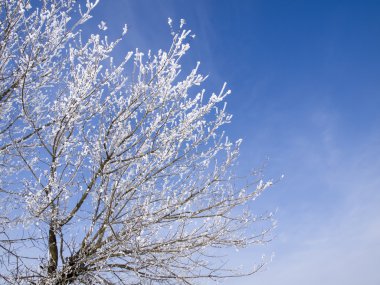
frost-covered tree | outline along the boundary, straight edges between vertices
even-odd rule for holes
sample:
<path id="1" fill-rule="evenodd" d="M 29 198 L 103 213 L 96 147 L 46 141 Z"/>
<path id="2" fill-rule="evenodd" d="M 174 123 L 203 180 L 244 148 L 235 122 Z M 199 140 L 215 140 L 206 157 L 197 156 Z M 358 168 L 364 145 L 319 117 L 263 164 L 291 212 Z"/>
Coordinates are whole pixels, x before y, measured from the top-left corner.
<path id="1" fill-rule="evenodd" d="M 120 38 L 112 41 L 97 34 L 82 36 L 80 27 L 91 18 L 90 14 L 97 2 L 70 0 L 0 0 L 0 15 L 0 283 L 5 284 L 192 284 L 201 278 L 214 279 L 253 273 L 257 267 L 247 271 L 234 271 L 215 257 L 215 249 L 234 247 L 239 248 L 265 241 L 265 233 L 271 228 L 270 224 L 262 225 L 254 234 L 252 224 L 269 217 L 254 217 L 242 206 L 256 197 L 271 184 L 254 177 L 243 183 L 235 178 L 231 169 L 237 158 L 241 141 L 231 142 L 220 129 L 232 119 L 226 112 L 224 99 L 230 92 L 223 86 L 218 93 L 209 95 L 199 87 L 206 77 L 198 73 L 199 62 L 186 76 L 180 74 L 180 61 L 189 48 L 190 31 L 183 28 L 183 20 L 178 28 L 173 28 L 169 18 L 173 41 L 168 49 L 145 55 L 138 50 L 126 53 L 125 59 L 116 64 L 112 57 L 113 50 L 127 32 L 126 25 L 120 33 Z M 106 29 L 105 23 L 101 22 L 99 28 Z"/>

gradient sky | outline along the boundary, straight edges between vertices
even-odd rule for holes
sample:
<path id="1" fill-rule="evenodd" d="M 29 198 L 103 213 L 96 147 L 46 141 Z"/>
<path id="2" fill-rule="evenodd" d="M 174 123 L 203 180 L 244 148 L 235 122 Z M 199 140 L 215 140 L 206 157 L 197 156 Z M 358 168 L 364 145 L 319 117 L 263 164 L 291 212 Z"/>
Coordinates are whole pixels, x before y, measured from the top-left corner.
<path id="1" fill-rule="evenodd" d="M 96 25 L 102 20 L 107 21 L 109 35 L 119 34 L 125 22 L 129 28 L 128 36 L 116 52 L 122 54 L 138 46 L 141 50 L 167 48 L 170 42 L 170 33 L 167 23 L 168 16 L 178 23 L 181 18 L 186 19 L 186 27 L 195 33 L 196 37 L 191 43 L 191 50 L 185 59 L 185 66 L 201 61 L 201 72 L 210 75 L 206 85 L 208 91 L 218 91 L 225 80 L 233 93 L 227 100 L 229 112 L 234 115 L 233 123 L 226 128 L 231 138 L 244 138 L 238 171 L 243 174 L 266 163 L 265 178 L 277 180 L 282 174 L 286 176 L 252 205 L 256 212 L 277 210 L 276 217 L 278 223 L 273 242 L 254 251 L 276 255 L 263 271 L 249 277 L 224 281 L 229 285 L 306 285 L 359 285 L 379 285 L 380 279 L 380 157 L 380 1 L 358 1 L 239 0 L 103 0 L 96 9 L 94 17 L 87 25 Z M 252 250 L 238 252 L 236 264 L 252 265 L 255 260 Z"/>

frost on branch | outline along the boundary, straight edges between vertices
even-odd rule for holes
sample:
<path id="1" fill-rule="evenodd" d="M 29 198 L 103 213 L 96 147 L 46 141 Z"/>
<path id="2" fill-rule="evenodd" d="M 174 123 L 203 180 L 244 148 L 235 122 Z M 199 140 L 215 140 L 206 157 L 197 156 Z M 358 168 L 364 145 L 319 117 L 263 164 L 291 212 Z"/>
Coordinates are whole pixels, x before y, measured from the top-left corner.
<path id="1" fill-rule="evenodd" d="M 0 188 L 0 267 L 0 280 L 8 284 L 192 284 L 201 278 L 215 279 L 253 273 L 255 269 L 242 272 L 232 271 L 210 255 L 212 249 L 233 247 L 238 248 L 265 242 L 265 235 L 271 226 L 270 217 L 255 217 L 241 207 L 255 198 L 272 183 L 260 181 L 243 183 L 235 178 L 231 170 L 238 156 L 241 139 L 234 143 L 220 129 L 232 119 L 226 111 L 225 97 L 230 93 L 224 84 L 219 92 L 210 94 L 199 88 L 207 77 L 199 74 L 199 63 L 185 76 L 179 77 L 181 69 L 180 62 L 190 47 L 188 41 L 191 31 L 183 29 L 184 19 L 176 33 L 171 18 L 172 43 L 168 49 L 145 55 L 141 51 L 127 52 L 123 62 L 114 63 L 112 51 L 127 31 L 127 25 L 123 29 L 120 38 L 112 41 L 95 33 L 83 39 L 79 28 L 91 17 L 90 13 L 98 1 L 89 1 L 82 7 L 69 0 L 54 0 L 37 2 L 24 0 L 1 1 L 0 22 Z M 261 231 L 254 233 L 252 225 L 266 220 L 268 224 L 260 224 Z M 107 28 L 103 21 L 98 24 L 103 33 Z"/>

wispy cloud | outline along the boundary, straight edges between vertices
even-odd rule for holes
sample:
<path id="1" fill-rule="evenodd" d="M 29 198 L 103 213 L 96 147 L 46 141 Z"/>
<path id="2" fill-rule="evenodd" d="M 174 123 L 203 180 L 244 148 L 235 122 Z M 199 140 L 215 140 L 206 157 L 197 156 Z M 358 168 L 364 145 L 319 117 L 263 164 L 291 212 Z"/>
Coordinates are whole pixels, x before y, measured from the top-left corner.
<path id="1" fill-rule="evenodd" d="M 280 222 L 279 235 L 273 245 L 277 253 L 273 262 L 269 264 L 266 270 L 243 281 L 239 280 L 226 283 L 244 285 L 252 284 L 271 285 L 286 284 L 299 285 L 303 284 L 316 285 L 324 284 L 329 285 L 343 284 L 348 285 L 355 285 L 359 284 L 374 285 L 380 284 L 380 274 L 378 270 L 378 261 L 380 254 L 380 178 L 378 174 L 380 167 L 380 156 L 379 137 L 375 135 L 369 135 L 363 138 L 360 144 L 352 144 L 348 141 L 339 145 L 337 136 L 332 127 L 329 131 L 329 139 L 318 149 L 312 149 L 321 155 L 327 147 L 331 153 L 339 152 L 334 148 L 340 148 L 339 153 L 327 169 L 319 168 L 317 177 L 301 172 L 305 180 L 310 179 L 317 185 L 326 185 L 326 189 L 311 188 L 303 190 L 309 191 L 311 201 L 313 196 L 313 191 L 325 192 L 325 196 L 331 194 L 331 201 L 313 204 L 319 208 L 312 208 L 303 218 L 301 211 L 299 220 L 295 215 L 286 218 Z M 283 211 L 291 211 L 294 203 L 284 207 Z M 310 147 L 306 145 L 304 150 L 297 149 L 301 153 Z M 304 183 L 311 184 L 300 180 L 300 186 Z"/>

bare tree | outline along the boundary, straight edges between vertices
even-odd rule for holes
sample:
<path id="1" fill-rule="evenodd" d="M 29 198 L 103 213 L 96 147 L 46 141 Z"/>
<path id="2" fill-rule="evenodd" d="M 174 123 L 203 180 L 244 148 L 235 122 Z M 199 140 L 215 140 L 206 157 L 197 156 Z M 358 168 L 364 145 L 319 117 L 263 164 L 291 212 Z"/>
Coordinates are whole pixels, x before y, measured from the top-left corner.
<path id="1" fill-rule="evenodd" d="M 266 224 L 256 233 L 249 232 L 251 224 L 271 217 L 254 217 L 241 206 L 254 199 L 271 184 L 252 177 L 251 182 L 236 180 L 231 170 L 238 156 L 241 139 L 233 143 L 219 129 L 232 119 L 225 111 L 225 104 L 219 107 L 229 93 L 224 86 L 219 93 L 208 95 L 198 87 L 207 78 L 198 73 L 199 62 L 186 76 L 179 77 L 180 61 L 189 48 L 190 31 L 183 28 L 183 20 L 176 33 L 169 18 L 173 41 L 167 51 L 159 50 L 155 55 L 149 51 L 146 56 L 138 50 L 127 53 L 124 60 L 116 64 L 112 57 L 113 50 L 128 30 L 125 26 L 119 39 L 109 43 L 106 37 L 94 34 L 85 39 L 78 28 L 91 18 L 90 13 L 97 3 L 87 1 L 85 7 L 81 7 L 72 0 L 47 0 L 36 3 L 26 0 L 1 0 L 0 21 L 0 203 L 1 210 L 0 227 L 0 279 L 8 284 L 192 284 L 203 278 L 214 279 L 253 273 L 257 268 L 243 272 L 233 271 L 212 255 L 212 248 L 242 247 L 263 242 L 271 224 Z M 105 30 L 105 23 L 101 22 L 99 28 Z"/>

